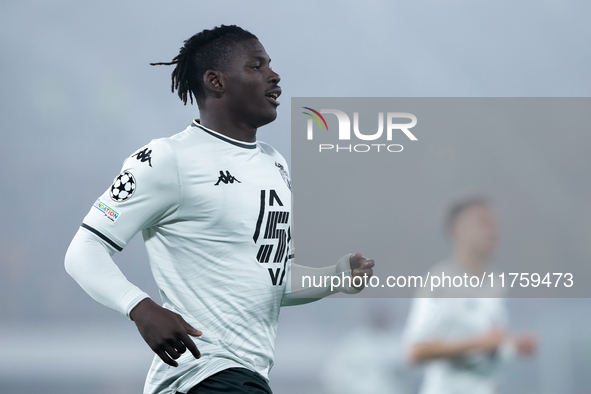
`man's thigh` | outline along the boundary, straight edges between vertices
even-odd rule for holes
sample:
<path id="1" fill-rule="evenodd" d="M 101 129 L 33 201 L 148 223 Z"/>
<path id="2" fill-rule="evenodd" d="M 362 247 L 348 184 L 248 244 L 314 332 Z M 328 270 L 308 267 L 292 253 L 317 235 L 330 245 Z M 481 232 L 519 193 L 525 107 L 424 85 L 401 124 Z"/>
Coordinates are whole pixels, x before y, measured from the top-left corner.
<path id="1" fill-rule="evenodd" d="M 244 368 L 229 368 L 213 375 L 202 381 L 187 392 L 187 394 L 215 394 L 219 393 L 234 394 L 272 394 L 271 390 L 264 378 L 257 373 Z"/>

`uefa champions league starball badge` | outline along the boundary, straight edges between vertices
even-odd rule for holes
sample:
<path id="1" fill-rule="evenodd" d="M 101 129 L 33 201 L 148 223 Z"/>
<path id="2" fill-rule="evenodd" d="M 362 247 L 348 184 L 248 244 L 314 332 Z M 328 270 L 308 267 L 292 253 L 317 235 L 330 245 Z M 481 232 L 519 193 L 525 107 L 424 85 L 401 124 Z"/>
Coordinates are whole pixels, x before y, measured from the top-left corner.
<path id="1" fill-rule="evenodd" d="M 129 171 L 124 171 L 115 179 L 113 184 L 110 189 L 110 196 L 113 201 L 118 202 L 123 202 L 128 200 L 133 194 L 135 190 L 136 186 L 136 182 L 134 177 Z"/>

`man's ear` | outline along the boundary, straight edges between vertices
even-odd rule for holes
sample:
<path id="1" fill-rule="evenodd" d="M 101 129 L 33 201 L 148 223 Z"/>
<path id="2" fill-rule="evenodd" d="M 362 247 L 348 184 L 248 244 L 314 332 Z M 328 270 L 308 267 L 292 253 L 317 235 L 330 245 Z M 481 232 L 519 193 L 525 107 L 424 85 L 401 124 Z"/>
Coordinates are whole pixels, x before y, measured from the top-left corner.
<path id="1" fill-rule="evenodd" d="M 217 95 L 223 94 L 224 90 L 224 85 L 223 78 L 220 71 L 214 70 L 208 70 L 204 73 L 203 80 L 205 89 Z"/>

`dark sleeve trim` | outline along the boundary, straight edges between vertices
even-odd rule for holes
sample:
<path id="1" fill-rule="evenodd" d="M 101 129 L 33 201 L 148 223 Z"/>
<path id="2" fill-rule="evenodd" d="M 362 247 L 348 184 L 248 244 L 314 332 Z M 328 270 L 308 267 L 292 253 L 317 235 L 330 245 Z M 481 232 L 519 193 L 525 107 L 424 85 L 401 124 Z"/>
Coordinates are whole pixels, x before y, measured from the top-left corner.
<path id="1" fill-rule="evenodd" d="M 116 244 L 116 243 L 100 232 L 92 227 L 82 222 L 81 227 L 91 232 L 99 237 L 106 242 L 115 249 L 120 252 L 124 249 L 123 248 Z"/>

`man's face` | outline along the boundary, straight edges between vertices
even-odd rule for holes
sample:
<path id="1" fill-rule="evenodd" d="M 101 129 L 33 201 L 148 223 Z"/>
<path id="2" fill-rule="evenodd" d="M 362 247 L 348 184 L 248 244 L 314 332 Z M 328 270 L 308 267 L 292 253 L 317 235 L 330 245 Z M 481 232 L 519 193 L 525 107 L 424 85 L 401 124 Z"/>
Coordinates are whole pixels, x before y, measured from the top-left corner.
<path id="1" fill-rule="evenodd" d="M 277 97 L 282 93 L 278 84 L 280 80 L 280 76 L 271 69 L 269 56 L 260 42 L 256 39 L 250 39 L 237 45 L 236 52 L 227 68 L 223 73 L 225 84 L 223 97 L 229 111 L 230 116 L 235 117 L 238 122 L 243 122 L 255 128 L 263 126 L 275 120 L 277 116 L 276 108 L 279 104 Z"/>
<path id="2" fill-rule="evenodd" d="M 472 252 L 478 254 L 483 257 L 488 257 L 493 251 L 496 245 L 497 237 L 497 225 L 491 208 L 484 204 L 478 204 L 466 208 L 457 218 L 452 230 L 452 234 L 454 241 L 458 247 L 469 249 Z"/>

